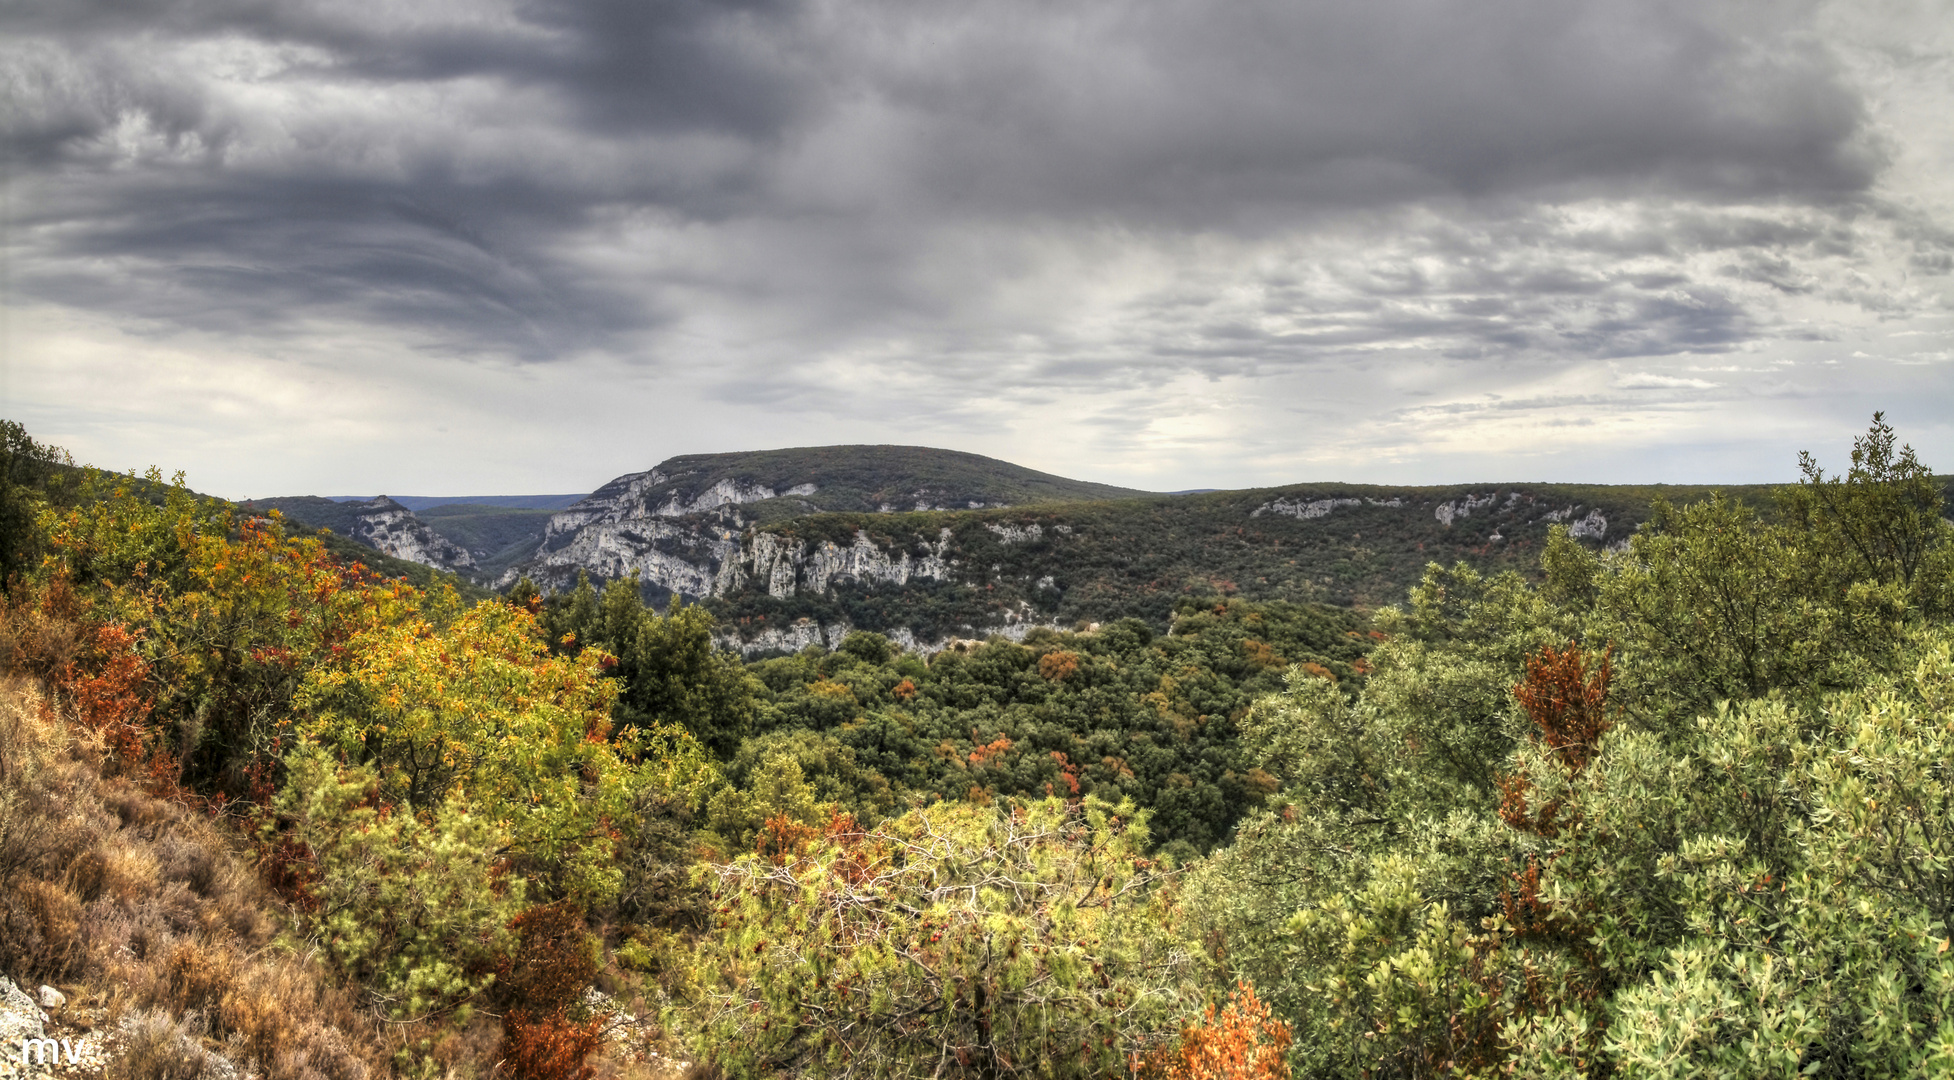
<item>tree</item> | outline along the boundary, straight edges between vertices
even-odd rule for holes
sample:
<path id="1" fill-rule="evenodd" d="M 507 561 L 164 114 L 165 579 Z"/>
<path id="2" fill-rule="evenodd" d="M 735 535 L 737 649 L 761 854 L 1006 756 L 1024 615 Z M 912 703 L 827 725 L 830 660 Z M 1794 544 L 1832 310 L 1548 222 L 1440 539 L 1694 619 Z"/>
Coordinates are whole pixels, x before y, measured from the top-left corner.
<path id="1" fill-rule="evenodd" d="M 595 645 L 614 655 L 617 665 L 609 672 L 619 684 L 615 713 L 620 725 L 664 723 L 683 727 L 718 758 L 729 758 L 751 728 L 755 714 L 754 685 L 737 656 L 718 648 L 713 638 L 714 620 L 701 606 L 686 606 L 676 594 L 663 617 L 641 602 L 636 576 L 609 582 L 600 595 L 581 572 L 577 588 L 551 605 L 543 624 L 558 651 L 574 651 Z"/>
<path id="2" fill-rule="evenodd" d="M 1240 982 L 1218 1014 L 1213 1004 L 1207 1006 L 1202 1022 L 1186 1028 L 1173 1051 L 1154 1063 L 1155 1073 L 1164 1080 L 1288 1080 L 1290 1073 L 1286 1052 L 1292 1037 L 1287 1024 L 1273 1017 L 1267 1005 L 1259 1000 L 1252 985 Z"/>
<path id="3" fill-rule="evenodd" d="M 385 1013 L 400 1020 L 459 1012 L 464 1022 L 472 999 L 493 981 L 492 970 L 516 944 L 508 923 L 524 908 L 525 881 L 498 871 L 499 856 L 509 839 L 503 826 L 470 808 L 458 792 L 419 814 L 380 800 L 378 771 L 371 766 L 339 767 L 322 747 L 307 745 L 288 757 L 289 781 L 275 803 L 295 839 L 312 855 L 299 916 L 338 969 L 366 989 Z"/>
<path id="4" fill-rule="evenodd" d="M 781 828 L 771 859 L 753 855 L 712 870 L 715 937 L 703 943 L 695 966 L 706 983 L 698 1048 L 738 1077 L 786 1072 L 813 1077 L 1001 1076 L 1098 1077 L 1124 1071 L 1150 1041 L 1170 1030 L 1188 994 L 1189 960 L 1170 932 L 1155 870 L 1145 856 L 1145 825 L 1130 805 L 1067 804 L 1055 799 L 998 808 L 948 803 L 914 811 L 872 830 L 841 817 L 822 830 Z"/>
<path id="5" fill-rule="evenodd" d="M 156 719 L 183 764 L 185 778 L 208 792 L 242 795 L 252 770 L 271 765 L 285 751 L 294 695 L 306 674 L 340 664 L 354 636 L 420 612 L 437 619 L 449 617 L 460 601 L 445 589 L 429 596 L 399 581 L 382 581 L 358 565 L 341 565 L 316 538 L 290 537 L 278 516 L 241 518 L 226 504 L 193 496 L 178 478 L 168 485 L 154 469 L 144 478 L 89 472 L 74 506 L 47 518 L 49 570 L 87 599 L 92 618 L 124 626 L 139 639 Z"/>
<path id="6" fill-rule="evenodd" d="M 423 619 L 376 627 L 351 641 L 344 665 L 310 671 L 296 701 L 306 714 L 305 736 L 375 770 L 381 800 L 425 813 L 462 791 L 472 806 L 510 832 L 515 851 L 548 871 L 553 886 L 592 900 L 614 894 L 618 883 L 612 831 L 627 824 L 635 798 L 646 785 L 695 794 L 711 782 L 712 773 L 694 741 L 674 726 L 612 731 L 610 710 L 618 685 L 601 674 L 610 657 L 594 647 L 572 657 L 552 656 L 540 640 L 532 615 L 504 604 L 481 603 L 442 627 Z"/>
<path id="7" fill-rule="evenodd" d="M 1856 582 L 1896 584 L 1913 610 L 1945 613 L 1954 596 L 1949 587 L 1954 569 L 1954 529 L 1942 518 L 1944 492 L 1909 444 L 1895 450 L 1896 434 L 1877 411 L 1869 432 L 1853 442 L 1850 467 L 1843 476 L 1827 476 L 1809 452 L 1800 453 L 1801 483 L 1782 492 L 1779 500 L 1788 518 L 1812 539 L 1812 562 L 1823 568 L 1832 587 L 1843 591 Z"/>
<path id="8" fill-rule="evenodd" d="M 43 546 L 37 518 L 59 473 L 74 464 L 65 452 L 33 440 L 18 422 L 0 419 L 0 592 L 11 591 L 15 577 L 35 568 Z"/>

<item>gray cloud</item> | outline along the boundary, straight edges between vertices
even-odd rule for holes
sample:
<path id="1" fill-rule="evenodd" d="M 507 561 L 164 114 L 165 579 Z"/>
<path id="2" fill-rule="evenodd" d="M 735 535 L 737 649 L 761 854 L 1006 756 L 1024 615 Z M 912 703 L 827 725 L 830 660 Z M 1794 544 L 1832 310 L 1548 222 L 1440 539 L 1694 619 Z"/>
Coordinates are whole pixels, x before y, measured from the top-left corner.
<path id="1" fill-rule="evenodd" d="M 625 370 L 710 372 L 689 391 L 730 408 L 888 423 L 866 386 L 901 395 L 906 413 L 974 433 L 1054 395 L 1187 392 L 1183 383 L 1316 377 L 1397 386 L 1397 370 L 1443 371 L 1415 393 L 1457 396 L 1477 378 L 1542 381 L 1578 365 L 1715 356 L 1837 338 L 1862 324 L 1945 311 L 1954 240 L 1948 208 L 1920 193 L 1922 125 L 1938 98 L 1874 98 L 1882 71 L 1931 87 L 1948 58 L 1941 39 L 1881 23 L 1846 42 L 1828 5 L 1666 0 L 1380 0 L 1376 3 L 862 0 L 37 0 L 0 13 L 0 139 L 10 171 L 9 301 L 99 314 L 149 341 L 189 334 L 272 350 L 333 333 L 394 339 L 412 362 L 517 363 L 585 377 L 594 356 Z M 1631 363 L 1588 390 L 1523 398 L 1639 410 L 1663 393 L 1735 393 L 1721 383 Z"/>

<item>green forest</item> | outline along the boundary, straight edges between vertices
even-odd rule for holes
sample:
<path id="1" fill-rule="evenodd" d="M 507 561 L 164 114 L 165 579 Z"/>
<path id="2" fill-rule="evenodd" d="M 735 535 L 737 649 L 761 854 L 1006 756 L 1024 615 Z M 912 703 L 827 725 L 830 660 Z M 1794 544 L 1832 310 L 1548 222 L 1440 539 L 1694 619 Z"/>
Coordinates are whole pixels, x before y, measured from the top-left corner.
<path id="1" fill-rule="evenodd" d="M 1102 529 L 1082 569 L 1062 555 L 1126 502 L 1068 508 L 1033 544 L 995 545 L 998 578 L 1075 574 L 1060 628 L 906 653 L 876 628 L 957 624 L 970 591 L 837 594 L 858 630 L 829 649 L 745 661 L 718 643 L 744 621 L 798 617 L 787 597 L 649 606 L 633 580 L 491 594 L 356 554 L 309 528 L 192 493 L 181 479 L 99 473 L 0 421 L 0 975 L 67 993 L 49 1031 L 116 1033 L 106 1076 L 170 1078 L 1065 1077 L 1069 1078 L 1908 1076 L 1954 1073 L 1954 539 L 1942 483 L 1878 414 L 1837 475 L 1802 456 L 1797 484 L 1745 494 L 1651 491 L 1639 529 L 1604 547 L 1544 518 L 1492 549 L 1490 517 L 1451 530 L 1417 580 L 1400 592 L 1360 552 L 1420 543 L 1379 505 L 1334 518 L 1261 517 L 1231 536 L 1195 534 L 1203 495 L 1146 503 L 1157 529 Z M 1283 529 L 1350 530 L 1343 607 L 1299 575 L 1286 591 L 1237 588 L 1286 564 Z M 825 536 L 906 529 L 909 515 L 819 514 L 772 526 Z M 973 515 L 969 550 L 1038 515 L 1015 509 Z"/>

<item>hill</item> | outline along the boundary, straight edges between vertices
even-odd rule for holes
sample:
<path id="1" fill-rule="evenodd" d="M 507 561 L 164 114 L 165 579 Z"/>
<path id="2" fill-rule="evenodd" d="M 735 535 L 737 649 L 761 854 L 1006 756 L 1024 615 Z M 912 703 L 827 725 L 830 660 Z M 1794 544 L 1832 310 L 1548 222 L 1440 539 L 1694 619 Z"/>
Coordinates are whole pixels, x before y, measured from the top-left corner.
<path id="1" fill-rule="evenodd" d="M 1248 490 L 1142 493 L 1055 477 L 979 456 L 920 448 L 842 447 L 675 457 L 646 472 L 620 477 L 549 520 L 533 555 L 518 562 L 500 558 L 499 587 L 526 576 L 548 590 L 568 589 L 582 572 L 601 582 L 636 575 L 648 600 L 675 594 L 706 601 L 727 637 L 749 655 L 836 643 L 852 629 L 873 630 L 911 647 L 936 648 L 955 638 L 1022 635 L 1034 626 L 1069 627 L 1136 615 L 1163 629 L 1175 604 L 1188 597 L 1225 596 L 1366 608 L 1397 602 L 1431 561 L 1534 573 L 1548 530 L 1559 523 L 1592 547 L 1619 547 L 1650 516 L 1652 501 L 1695 502 L 1719 491 L 1769 509 L 1771 485 L 1598 485 L 1527 483 L 1408 486 L 1317 483 Z"/>
<path id="2" fill-rule="evenodd" d="M 741 503 L 749 520 L 768 521 L 815 512 L 875 512 L 976 509 L 1037 503 L 1117 499 L 1151 493 L 1057 476 L 980 455 L 925 447 L 882 445 L 844 445 L 673 457 L 646 472 L 616 478 L 585 501 L 611 502 L 630 490 L 653 515 L 672 516 Z"/>
<path id="3" fill-rule="evenodd" d="M 1365 608 L 1399 601 L 1429 563 L 1465 561 L 1486 570 L 1512 569 L 1533 577 L 1549 528 L 1562 523 L 1590 547 L 1620 547 L 1648 517 L 1655 497 L 1691 503 L 1718 491 L 1757 504 L 1769 499 L 1769 486 L 1636 486 L 1500 484 L 1429 487 L 1313 484 L 1285 487 L 993 510 L 879 515 L 821 514 L 759 526 L 741 538 L 738 553 L 715 569 L 708 603 L 747 652 L 798 649 L 816 641 L 831 643 L 852 628 L 877 631 L 914 645 L 998 632 L 1017 637 L 1033 626 L 1068 627 L 1134 615 L 1164 628 L 1176 603 L 1190 596 L 1226 596 Z"/>
<path id="4" fill-rule="evenodd" d="M 471 553 L 476 564 L 475 577 L 492 581 L 509 567 L 532 556 L 540 545 L 547 525 L 558 508 L 514 507 L 490 503 L 450 502 L 417 511 L 417 516 L 434 532 Z"/>
<path id="5" fill-rule="evenodd" d="M 714 595 L 713 576 L 737 554 L 743 529 L 825 513 L 889 513 L 1006 508 L 1019 505 L 1117 499 L 1146 495 L 1139 491 L 1060 477 L 974 454 L 923 447 L 877 445 L 820 447 L 674 457 L 647 471 L 619 476 L 585 499 L 551 518 L 535 556 L 503 572 L 496 582 L 505 586 L 524 574 L 550 587 L 567 587 L 581 571 L 606 580 L 638 573 L 651 595 Z"/>
<path id="6" fill-rule="evenodd" d="M 310 496 L 257 499 L 239 505 L 260 511 L 277 510 L 285 517 L 316 529 L 328 529 L 396 559 L 446 571 L 467 573 L 476 569 L 475 557 L 468 549 L 433 530 L 412 511 L 384 495 L 362 502 L 345 502 Z"/>
<path id="7" fill-rule="evenodd" d="M 511 509 L 552 511 L 566 508 L 587 497 L 587 493 L 544 495 L 499 495 L 442 497 L 398 495 L 390 497 L 399 504 L 418 513 L 437 507 L 460 504 Z M 334 496 L 329 499 L 338 502 L 365 502 L 372 496 Z"/>

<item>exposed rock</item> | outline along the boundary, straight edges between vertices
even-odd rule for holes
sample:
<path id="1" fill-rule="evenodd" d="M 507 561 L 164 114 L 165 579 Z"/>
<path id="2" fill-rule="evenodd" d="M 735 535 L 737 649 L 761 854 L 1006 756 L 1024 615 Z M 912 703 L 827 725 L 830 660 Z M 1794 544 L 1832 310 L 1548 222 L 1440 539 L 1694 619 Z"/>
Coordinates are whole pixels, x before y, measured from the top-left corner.
<path id="1" fill-rule="evenodd" d="M 66 1005 L 66 997 L 62 992 L 51 986 L 43 984 L 37 990 L 40 1005 L 44 1010 L 58 1010 Z"/>
<path id="2" fill-rule="evenodd" d="M 1021 603 L 1016 607 L 999 612 L 1000 623 L 992 627 L 961 627 L 963 633 L 981 635 L 976 637 L 952 635 L 933 641 L 918 638 L 909 628 L 901 627 L 881 632 L 896 646 L 906 652 L 926 657 L 945 650 L 974 648 L 992 636 L 1020 642 L 1036 628 L 1067 629 L 1056 621 L 1041 621 L 1029 605 Z M 845 622 L 823 624 L 803 617 L 787 627 L 769 627 L 746 639 L 724 630 L 715 638 L 718 645 L 749 657 L 766 653 L 797 652 L 813 644 L 832 651 L 856 628 Z M 1092 624 L 1090 630 L 1098 630 L 1098 624 Z"/>
<path id="3" fill-rule="evenodd" d="M 1341 508 L 1365 505 L 1390 508 L 1402 508 L 1405 504 L 1402 497 L 1394 497 L 1387 500 L 1368 497 L 1362 498 L 1332 498 L 1313 500 L 1298 498 L 1279 497 L 1263 504 L 1250 513 L 1250 517 L 1259 517 L 1269 514 L 1288 516 L 1306 520 L 1324 517 Z"/>
<path id="4" fill-rule="evenodd" d="M 1307 501 L 1293 501 L 1285 497 L 1264 504 L 1251 512 L 1251 517 L 1259 517 L 1268 514 L 1284 515 L 1306 520 L 1327 516 L 1339 507 L 1363 505 L 1363 500 L 1354 498 L 1336 498 Z"/>
<path id="5" fill-rule="evenodd" d="M 406 507 L 384 495 L 359 505 L 359 516 L 349 532 L 352 538 L 394 557 L 445 570 L 469 569 L 476 565 L 470 552 L 435 532 Z"/>
<path id="6" fill-rule="evenodd" d="M 1435 514 L 1436 519 L 1448 527 L 1456 520 L 1468 517 L 1476 510 L 1490 506 L 1498 499 L 1497 493 L 1480 496 L 1468 495 L 1460 499 L 1438 505 Z"/>
<path id="7" fill-rule="evenodd" d="M 984 527 L 999 537 L 1001 542 L 1007 544 L 1022 543 L 1043 539 L 1044 531 L 1041 525 L 1035 522 L 1022 526 L 994 523 L 986 523 Z"/>
<path id="8" fill-rule="evenodd" d="M 10 1048 L 17 1051 L 21 1039 L 41 1039 L 47 1017 L 31 996 L 4 976 L 0 976 L 0 1052 Z"/>
<path id="9" fill-rule="evenodd" d="M 1608 521 L 1598 508 L 1591 510 L 1586 516 L 1569 526 L 1569 535 L 1577 539 L 1588 538 L 1599 540 L 1604 537 L 1608 527 Z"/>

